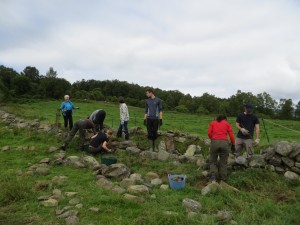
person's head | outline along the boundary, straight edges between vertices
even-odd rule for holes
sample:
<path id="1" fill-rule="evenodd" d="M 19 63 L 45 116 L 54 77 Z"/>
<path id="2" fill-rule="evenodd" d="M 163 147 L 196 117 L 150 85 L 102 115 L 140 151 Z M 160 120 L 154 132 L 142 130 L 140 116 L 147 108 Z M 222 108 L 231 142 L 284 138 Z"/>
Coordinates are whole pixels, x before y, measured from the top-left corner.
<path id="1" fill-rule="evenodd" d="M 216 119 L 218 122 L 222 122 L 220 121 L 225 120 L 227 119 L 227 116 L 224 114 L 221 114 L 217 116 Z"/>
<path id="2" fill-rule="evenodd" d="M 120 96 L 119 99 L 119 103 L 125 103 L 125 100 L 123 96 Z"/>
<path id="3" fill-rule="evenodd" d="M 244 104 L 244 109 L 247 114 L 249 114 L 253 113 L 253 107 L 251 103 L 248 103 Z"/>
<path id="4" fill-rule="evenodd" d="M 65 101 L 69 101 L 69 95 L 65 95 L 64 98 Z"/>
<path id="5" fill-rule="evenodd" d="M 106 136 L 108 137 L 112 136 L 113 133 L 111 129 L 106 129 L 105 132 Z"/>
<path id="6" fill-rule="evenodd" d="M 152 98 L 150 97 L 154 96 L 154 92 L 152 88 L 147 88 L 146 91 L 146 95 L 148 98 Z"/>

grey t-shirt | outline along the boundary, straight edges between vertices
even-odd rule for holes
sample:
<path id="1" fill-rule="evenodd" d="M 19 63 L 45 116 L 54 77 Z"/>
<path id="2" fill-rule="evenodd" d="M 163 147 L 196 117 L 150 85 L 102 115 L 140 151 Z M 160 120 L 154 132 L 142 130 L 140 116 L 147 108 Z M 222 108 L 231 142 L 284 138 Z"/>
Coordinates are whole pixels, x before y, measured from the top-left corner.
<path id="1" fill-rule="evenodd" d="M 146 99 L 145 110 L 145 114 L 147 114 L 147 118 L 152 119 L 157 119 L 159 118 L 159 114 L 162 110 L 162 100 L 157 97 L 153 98 L 150 98 Z"/>

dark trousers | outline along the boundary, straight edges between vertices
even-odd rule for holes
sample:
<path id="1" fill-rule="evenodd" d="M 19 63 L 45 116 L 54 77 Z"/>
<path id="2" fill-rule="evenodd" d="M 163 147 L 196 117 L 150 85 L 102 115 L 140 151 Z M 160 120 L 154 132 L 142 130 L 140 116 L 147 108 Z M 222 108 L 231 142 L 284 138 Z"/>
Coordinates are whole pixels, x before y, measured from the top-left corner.
<path id="1" fill-rule="evenodd" d="M 81 122 L 83 121 L 76 121 L 72 129 L 69 133 L 67 138 L 66 138 L 64 143 L 66 147 L 67 145 L 68 147 L 68 145 L 74 137 L 76 134 L 78 130 L 79 132 L 79 145 L 81 148 L 84 144 L 85 138 L 85 127 Z"/>
<path id="2" fill-rule="evenodd" d="M 67 110 L 65 113 L 64 117 L 63 115 L 64 121 L 64 127 L 67 128 L 68 126 L 69 123 L 69 129 L 71 130 L 73 127 L 73 123 L 72 112 L 71 110 Z"/>
<path id="3" fill-rule="evenodd" d="M 226 180 L 227 176 L 227 164 L 229 153 L 228 141 L 226 140 L 213 140 L 211 141 L 210 154 L 210 170 L 211 176 L 216 176 L 218 173 L 218 169 L 217 164 L 218 158 L 219 156 L 219 174 L 222 180 Z"/>
<path id="4" fill-rule="evenodd" d="M 157 133 L 159 125 L 159 120 L 157 119 L 151 119 L 147 118 L 147 125 L 148 139 L 151 140 L 156 140 L 157 138 Z"/>
<path id="5" fill-rule="evenodd" d="M 120 123 L 117 134 L 117 137 L 121 137 L 122 136 L 122 132 L 124 132 L 125 136 L 125 140 L 128 140 L 129 138 L 128 125 L 128 121 L 124 121 L 124 124 L 123 125 Z"/>
<path id="6" fill-rule="evenodd" d="M 90 145 L 88 148 L 88 152 L 92 154 L 96 154 L 101 153 L 102 155 L 105 151 L 104 149 L 103 151 L 102 144 L 98 147 L 94 147 Z"/>

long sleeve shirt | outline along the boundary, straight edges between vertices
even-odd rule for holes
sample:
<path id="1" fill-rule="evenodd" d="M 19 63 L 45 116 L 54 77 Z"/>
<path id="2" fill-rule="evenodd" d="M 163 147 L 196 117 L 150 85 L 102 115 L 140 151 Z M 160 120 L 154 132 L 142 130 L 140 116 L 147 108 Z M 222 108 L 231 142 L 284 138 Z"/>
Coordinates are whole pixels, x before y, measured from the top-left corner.
<path id="1" fill-rule="evenodd" d="M 228 140 L 228 134 L 230 138 L 232 144 L 235 144 L 234 134 L 233 133 L 231 125 L 225 120 L 223 120 L 219 122 L 218 121 L 214 121 L 210 123 L 208 131 L 208 135 L 211 140 Z"/>
<path id="2" fill-rule="evenodd" d="M 120 106 L 120 120 L 123 121 L 129 121 L 129 114 L 127 105 L 125 103 L 121 103 Z"/>

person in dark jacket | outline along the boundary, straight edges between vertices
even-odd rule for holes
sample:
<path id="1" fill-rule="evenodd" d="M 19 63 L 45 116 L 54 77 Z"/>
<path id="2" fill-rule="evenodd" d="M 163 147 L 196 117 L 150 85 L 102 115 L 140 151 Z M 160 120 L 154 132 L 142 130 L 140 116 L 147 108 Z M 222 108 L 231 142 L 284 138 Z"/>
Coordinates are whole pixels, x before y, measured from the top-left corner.
<path id="1" fill-rule="evenodd" d="M 64 98 L 64 102 L 62 102 L 60 109 L 62 113 L 64 120 L 64 127 L 66 130 L 69 124 L 69 126 L 70 131 L 73 127 L 73 119 L 72 117 L 73 111 L 71 110 L 75 109 L 79 109 L 79 107 L 75 107 L 71 101 L 70 100 L 69 95 L 65 95 Z"/>
<path id="2" fill-rule="evenodd" d="M 229 154 L 228 137 L 229 136 L 232 144 L 232 148 L 234 148 L 235 142 L 234 136 L 231 125 L 226 121 L 226 115 L 221 115 L 217 116 L 216 120 L 210 123 L 208 131 L 208 135 L 211 140 L 210 153 L 210 174 L 211 176 L 210 181 L 216 181 L 218 172 L 217 162 L 219 156 L 219 166 L 220 164 L 219 171 L 220 179 L 224 181 L 227 179 L 227 163 Z"/>
<path id="3" fill-rule="evenodd" d="M 108 128 L 105 132 L 101 131 L 97 134 L 93 136 L 92 137 L 90 144 L 88 148 L 88 152 L 94 154 L 110 152 L 112 152 L 112 151 L 108 146 L 109 138 L 111 137 L 112 133 L 113 132 L 109 129 Z"/>
<path id="4" fill-rule="evenodd" d="M 95 125 L 97 131 L 103 130 L 104 126 L 104 121 L 106 116 L 106 112 L 104 110 L 100 109 L 99 109 L 95 111 L 88 117 L 88 118 L 93 121 L 93 122 Z"/>
<path id="5" fill-rule="evenodd" d="M 83 150 L 83 145 L 84 145 L 86 129 L 92 129 L 95 136 L 96 132 L 96 131 L 94 123 L 90 119 L 86 119 L 84 120 L 80 120 L 76 122 L 75 122 L 74 126 L 70 132 L 65 140 L 63 145 L 61 147 L 62 150 L 66 150 L 67 148 L 67 147 L 78 131 L 79 131 L 79 149 L 82 150 Z"/>

